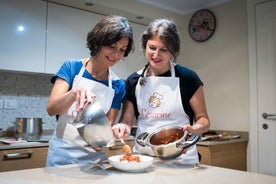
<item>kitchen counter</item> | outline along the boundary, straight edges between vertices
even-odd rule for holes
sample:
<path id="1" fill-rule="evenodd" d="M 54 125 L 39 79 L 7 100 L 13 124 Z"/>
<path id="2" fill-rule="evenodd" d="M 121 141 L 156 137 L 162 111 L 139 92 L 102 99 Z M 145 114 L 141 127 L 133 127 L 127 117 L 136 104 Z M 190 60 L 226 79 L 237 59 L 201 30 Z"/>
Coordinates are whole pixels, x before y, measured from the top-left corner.
<path id="1" fill-rule="evenodd" d="M 201 165 L 196 166 L 183 164 L 174 162 L 163 161 L 156 159 L 152 165 L 143 172 L 132 173 L 122 172 L 115 169 L 108 164 L 105 164 L 105 170 L 98 167 L 90 168 L 91 164 L 73 165 L 45 168 L 32 169 L 16 171 L 4 172 L 0 173 L 0 178 L 1 184 L 19 183 L 22 184 L 34 184 L 38 183 L 49 184 L 57 183 L 64 184 L 78 183 L 79 184 L 96 183 L 100 184 L 111 183 L 140 183 L 138 184 L 153 183 L 159 184 L 168 183 L 173 183 L 175 184 L 180 183 L 199 184 L 197 183 L 212 184 L 216 183 L 231 184 L 244 184 L 242 183 L 258 184 L 262 183 L 267 184 L 276 184 L 276 177 L 241 171 L 211 166 Z"/>
<path id="2" fill-rule="evenodd" d="M 48 147 L 49 145 L 49 143 L 39 142 L 26 142 L 26 143 L 10 144 L 8 144 L 0 143 L 0 150 L 6 150 L 15 149 L 28 148 L 43 147 Z"/>
<path id="3" fill-rule="evenodd" d="M 197 145 L 206 146 L 218 145 L 232 143 L 247 142 L 248 142 L 248 139 L 246 138 L 236 138 L 238 139 L 223 140 L 215 141 L 217 140 L 205 141 L 199 141 L 196 143 Z"/>
<path id="4" fill-rule="evenodd" d="M 20 141 L 12 140 L 15 138 L 9 137 L 1 137 L 0 140 L 0 150 L 20 149 L 25 148 L 45 147 L 47 147 L 49 146 L 49 143 L 48 143 L 51 137 L 51 135 L 42 135 L 40 141 L 34 142 Z"/>

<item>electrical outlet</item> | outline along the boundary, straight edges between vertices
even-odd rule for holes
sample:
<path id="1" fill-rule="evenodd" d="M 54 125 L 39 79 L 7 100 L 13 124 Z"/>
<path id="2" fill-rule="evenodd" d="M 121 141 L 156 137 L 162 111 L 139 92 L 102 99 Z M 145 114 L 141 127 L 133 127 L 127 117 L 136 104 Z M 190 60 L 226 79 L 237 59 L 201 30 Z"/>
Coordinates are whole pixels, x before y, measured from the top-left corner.
<path id="1" fill-rule="evenodd" d="M 7 109 L 16 109 L 17 107 L 17 100 L 4 100 L 4 108 Z"/>
<path id="2" fill-rule="evenodd" d="M 3 109 L 4 104 L 3 106 L 4 103 L 4 100 L 0 99 L 0 109 Z"/>

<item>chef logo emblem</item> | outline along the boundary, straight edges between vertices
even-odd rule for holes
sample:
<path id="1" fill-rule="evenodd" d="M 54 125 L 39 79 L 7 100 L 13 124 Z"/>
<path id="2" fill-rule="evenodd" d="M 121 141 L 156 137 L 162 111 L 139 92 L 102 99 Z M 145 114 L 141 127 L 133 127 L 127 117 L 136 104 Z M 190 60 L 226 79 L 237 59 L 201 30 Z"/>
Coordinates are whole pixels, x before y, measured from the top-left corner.
<path id="1" fill-rule="evenodd" d="M 153 108 L 157 108 L 161 105 L 161 101 L 163 98 L 164 97 L 156 92 L 154 92 L 152 96 L 151 95 L 148 101 L 150 107 Z"/>

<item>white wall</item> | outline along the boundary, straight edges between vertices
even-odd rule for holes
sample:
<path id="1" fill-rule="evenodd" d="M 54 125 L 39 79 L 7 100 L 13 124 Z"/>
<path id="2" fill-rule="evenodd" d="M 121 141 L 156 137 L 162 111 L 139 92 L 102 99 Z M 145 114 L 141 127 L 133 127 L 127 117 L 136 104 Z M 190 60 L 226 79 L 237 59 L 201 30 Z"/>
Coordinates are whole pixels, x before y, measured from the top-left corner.
<path id="1" fill-rule="evenodd" d="M 145 22 L 151 19 L 160 18 L 168 18 L 172 19 L 176 22 L 181 38 L 181 52 L 178 58 L 178 63 L 188 67 L 196 71 L 204 83 L 204 88 L 208 111 L 211 121 L 211 129 L 224 130 L 230 130 L 249 131 L 249 69 L 248 58 L 247 13 L 246 0 L 233 0 L 229 2 L 209 8 L 216 15 L 217 25 L 216 30 L 213 36 L 205 42 L 201 43 L 196 42 L 191 39 L 188 32 L 188 27 L 189 21 L 193 13 L 182 16 L 169 12 L 148 6 L 137 5 L 132 0 L 128 4 L 128 8 L 121 8 L 126 6 L 128 3 L 114 4 L 112 7 L 130 12 L 134 14 L 142 13 L 147 18 Z M 108 2 L 108 0 L 97 0 L 103 4 Z M 122 11 L 124 16 L 126 12 Z M 127 18 L 132 18 L 132 15 Z M 122 0 L 124 3 L 126 0 Z"/>
<path id="2" fill-rule="evenodd" d="M 188 26 L 189 20 L 192 15 L 185 15 L 183 22 L 185 28 L 181 30 L 182 47 L 180 56 L 177 62 L 195 70 L 204 82 L 204 88 L 208 111 L 211 121 L 211 129 L 249 131 L 249 74 L 248 53 L 246 0 L 234 0 L 230 2 L 209 9 L 215 14 L 217 22 L 216 30 L 213 36 L 207 41 L 202 43 L 198 43 L 192 40 L 188 33 Z"/>

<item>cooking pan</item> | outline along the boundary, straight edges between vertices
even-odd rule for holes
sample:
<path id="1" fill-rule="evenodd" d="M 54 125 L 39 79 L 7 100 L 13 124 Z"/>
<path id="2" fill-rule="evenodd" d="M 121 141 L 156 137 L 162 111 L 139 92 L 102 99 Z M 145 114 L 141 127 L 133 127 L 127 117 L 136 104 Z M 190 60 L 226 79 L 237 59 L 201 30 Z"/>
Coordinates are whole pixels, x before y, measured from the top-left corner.
<path id="1" fill-rule="evenodd" d="M 181 155 L 184 149 L 189 147 L 195 144 L 199 139 L 199 135 L 195 134 L 190 134 L 189 135 L 187 130 L 183 131 L 180 127 L 176 126 L 172 126 L 168 127 L 164 127 L 159 129 L 151 133 L 145 132 L 141 134 L 136 138 L 136 142 L 140 145 L 144 147 L 146 146 L 150 146 L 152 150 L 155 154 L 158 157 L 162 159 L 170 159 L 175 158 Z"/>
<path id="2" fill-rule="evenodd" d="M 14 134 L 16 138 L 21 138 L 25 140 L 31 141 L 35 140 L 39 140 L 43 132 L 43 125 L 42 118 L 26 118 L 20 117 L 22 118 L 16 118 L 16 120 L 14 123 Z"/>

